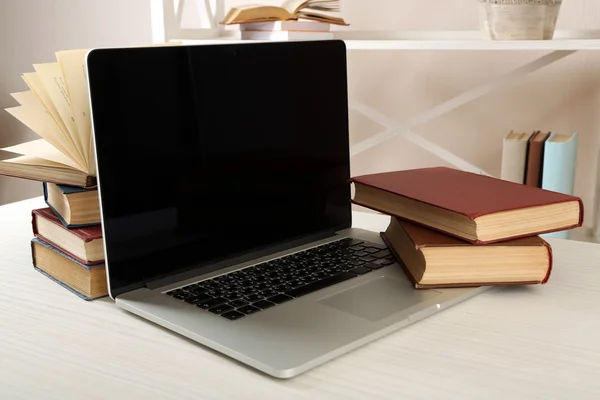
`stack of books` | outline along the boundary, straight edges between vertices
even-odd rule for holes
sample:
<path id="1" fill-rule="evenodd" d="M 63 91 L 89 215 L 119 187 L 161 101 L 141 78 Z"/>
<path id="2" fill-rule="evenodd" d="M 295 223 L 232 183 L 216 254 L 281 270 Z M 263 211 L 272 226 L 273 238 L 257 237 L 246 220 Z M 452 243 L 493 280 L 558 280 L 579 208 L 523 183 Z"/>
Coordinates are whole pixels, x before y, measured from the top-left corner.
<path id="1" fill-rule="evenodd" d="M 334 16 L 327 13 L 340 12 L 339 0 L 287 0 L 280 7 L 257 5 L 240 6 L 231 8 L 221 23 L 228 25 L 239 25 L 241 33 L 241 40 L 270 40 L 277 41 L 300 40 L 325 40 L 335 38 L 331 30 L 331 24 L 340 25 L 348 25 L 343 18 Z"/>
<path id="2" fill-rule="evenodd" d="M 574 193 L 574 187 L 578 145 L 578 136 L 577 132 L 569 134 L 537 131 L 526 133 L 512 131 L 504 138 L 502 154 L 501 179 L 571 195 Z M 568 231 L 561 231 L 546 235 L 554 237 L 568 238 Z"/>
<path id="3" fill-rule="evenodd" d="M 43 194 L 48 207 L 32 211 L 33 239 L 31 243 L 33 266 L 40 272 L 85 299 L 95 299 L 108 294 L 104 263 L 104 250 L 98 200 L 87 81 L 85 73 L 85 63 L 86 49 L 57 51 L 55 62 L 34 64 L 32 72 L 23 73 L 22 77 L 30 90 L 11 94 L 20 105 L 5 110 L 39 135 L 39 139 L 2 149 L 16 155 L 12 158 L 0 162 L 0 174 L 42 182 Z"/>
<path id="4" fill-rule="evenodd" d="M 32 224 L 34 236 L 31 243 L 33 265 L 36 270 L 86 300 L 91 300 L 108 295 L 106 272 L 104 262 L 104 246 L 102 234 L 98 195 L 96 189 L 87 189 L 51 183 L 43 183 L 44 197 L 48 207 L 32 210 Z"/>
<path id="5" fill-rule="evenodd" d="M 458 287 L 527 284 L 542 284 L 548 281 L 552 268 L 552 247 L 539 235 L 581 226 L 583 222 L 583 202 L 578 197 L 482 175 L 444 167 L 435 167 L 366 175 L 352 178 L 355 191 L 352 201 L 356 204 L 390 215 L 390 223 L 382 237 L 416 288 Z"/>

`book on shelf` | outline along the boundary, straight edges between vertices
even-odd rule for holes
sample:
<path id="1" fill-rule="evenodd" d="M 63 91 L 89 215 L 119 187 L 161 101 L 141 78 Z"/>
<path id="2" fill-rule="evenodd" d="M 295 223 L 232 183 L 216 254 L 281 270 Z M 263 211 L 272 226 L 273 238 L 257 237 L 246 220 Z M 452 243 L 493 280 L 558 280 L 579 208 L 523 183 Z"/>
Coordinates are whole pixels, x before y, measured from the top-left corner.
<path id="1" fill-rule="evenodd" d="M 551 133 L 537 131 L 532 136 L 529 141 L 527 157 L 525 179 L 524 183 L 527 185 L 537 187 L 541 187 L 541 183 L 543 174 L 543 163 L 545 143 Z"/>
<path id="2" fill-rule="evenodd" d="M 304 40 L 302 41 L 311 40 L 326 40 L 334 38 L 333 32 L 310 32 L 288 31 L 250 31 L 246 30 L 241 32 L 241 40 L 266 40 L 281 41 Z"/>
<path id="3" fill-rule="evenodd" d="M 560 134 L 553 131 L 545 142 L 544 149 L 541 186 L 544 189 L 570 195 L 574 194 L 574 187 L 576 167 L 578 143 L 578 135 L 576 132 L 571 134 Z M 562 231 L 549 233 L 544 236 L 548 237 L 569 238 L 569 233 L 567 229 Z"/>
<path id="4" fill-rule="evenodd" d="M 232 7 L 225 16 L 221 23 L 227 25 L 250 23 L 259 22 L 305 20 L 309 20 L 339 25 L 348 25 L 343 18 L 334 16 L 327 13 L 340 11 L 339 4 L 339 0 L 286 0 L 281 6 L 259 5 L 255 4 Z"/>
<path id="5" fill-rule="evenodd" d="M 253 22 L 240 24 L 240 31 L 262 31 L 277 32 L 282 31 L 305 32 L 330 32 L 331 28 L 330 24 L 328 23 L 313 21 L 305 21 L 294 20 L 290 21 L 281 21 L 259 22 Z"/>
<path id="6" fill-rule="evenodd" d="M 44 182 L 43 187 L 44 200 L 65 227 L 70 228 L 81 227 L 100 224 L 101 219 L 98 195 L 97 189 L 86 189 L 78 187 L 62 185 Z"/>
<path id="7" fill-rule="evenodd" d="M 32 209 L 32 224 L 34 236 L 39 239 L 51 245 L 85 265 L 95 265 L 104 261 L 104 246 L 102 234 L 102 229 L 100 225 L 76 228 L 66 228 L 50 208 Z"/>
<path id="8" fill-rule="evenodd" d="M 445 167 L 433 167 L 389 172 L 358 176 L 351 179 L 355 189 L 352 202 L 359 205 L 394 216 L 402 218 L 476 244 L 490 243 L 578 227 L 583 223 L 583 201 L 578 197 L 515 183 L 492 177 Z"/>
<path id="9" fill-rule="evenodd" d="M 530 139 L 533 133 L 521 133 L 511 131 L 504 139 L 503 144 L 501 170 L 501 179 L 517 183 L 523 183 L 525 175 L 529 139 Z"/>
<path id="10" fill-rule="evenodd" d="M 48 243 L 38 238 L 31 239 L 32 260 L 35 269 L 78 296 L 86 300 L 93 300 L 108 295 L 108 288 L 106 276 L 106 271 L 104 263 L 93 264 L 89 265 L 84 264 L 62 251 Z"/>
<path id="11" fill-rule="evenodd" d="M 475 245 L 401 219 L 391 218 L 389 226 L 381 234 L 382 238 L 415 287 L 419 289 L 436 288 L 536 284 L 543 284 L 548 281 L 552 268 L 552 250 L 550 245 L 538 235 L 486 245 Z"/>

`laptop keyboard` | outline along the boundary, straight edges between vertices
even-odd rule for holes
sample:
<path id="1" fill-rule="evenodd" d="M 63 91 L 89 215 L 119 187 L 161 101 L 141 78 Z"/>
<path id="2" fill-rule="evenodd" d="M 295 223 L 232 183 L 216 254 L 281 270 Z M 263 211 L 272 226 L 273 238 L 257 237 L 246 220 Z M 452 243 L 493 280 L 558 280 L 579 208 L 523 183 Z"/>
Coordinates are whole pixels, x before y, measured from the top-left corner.
<path id="1" fill-rule="evenodd" d="M 336 284 L 362 275 L 394 263 L 394 259 L 387 247 L 383 245 L 350 238 L 346 238 L 283 257 L 192 284 L 166 292 L 167 295 L 231 320 L 236 320 Z"/>

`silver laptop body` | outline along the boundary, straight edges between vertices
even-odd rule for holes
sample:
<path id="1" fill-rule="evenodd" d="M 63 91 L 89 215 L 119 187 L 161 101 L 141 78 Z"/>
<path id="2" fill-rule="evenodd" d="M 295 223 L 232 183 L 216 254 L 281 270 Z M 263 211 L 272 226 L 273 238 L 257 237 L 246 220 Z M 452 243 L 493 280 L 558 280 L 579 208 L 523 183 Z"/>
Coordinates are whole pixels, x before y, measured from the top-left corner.
<path id="1" fill-rule="evenodd" d="M 274 377 L 287 379 L 479 293 L 484 288 L 429 290 L 415 290 L 377 233 L 351 227 L 345 46 L 340 40 L 92 50 L 88 55 L 87 64 L 109 291 L 117 306 Z M 295 89 L 285 83 L 286 75 L 298 80 Z M 271 82 L 273 90 L 264 95 L 263 90 Z"/>

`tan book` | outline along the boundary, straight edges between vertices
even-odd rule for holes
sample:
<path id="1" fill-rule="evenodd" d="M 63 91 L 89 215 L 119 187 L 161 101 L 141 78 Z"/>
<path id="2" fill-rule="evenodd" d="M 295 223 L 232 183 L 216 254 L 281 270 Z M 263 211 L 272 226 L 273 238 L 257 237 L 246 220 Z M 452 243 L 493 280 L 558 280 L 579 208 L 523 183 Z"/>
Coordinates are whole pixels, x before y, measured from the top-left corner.
<path id="1" fill-rule="evenodd" d="M 47 204 L 66 228 L 70 228 L 81 227 L 100 224 L 101 220 L 98 193 L 95 189 L 86 189 L 49 183 L 44 183 L 44 199 Z"/>
<path id="2" fill-rule="evenodd" d="M 552 267 L 552 251 L 550 245 L 538 236 L 529 237 L 487 245 L 474 245 L 429 229 L 393 217 L 386 231 L 382 233 L 382 237 L 416 288 L 431 288 L 531 284 L 543 284 L 548 281 Z"/>
<path id="3" fill-rule="evenodd" d="M 280 6 L 258 5 L 254 4 L 232 7 L 220 23 L 228 25 L 260 22 L 279 21 L 291 21 L 301 19 L 340 25 L 348 25 L 343 18 L 334 16 L 313 10 L 329 12 L 339 12 L 339 0 L 287 0 Z"/>
<path id="4" fill-rule="evenodd" d="M 548 132 L 537 132 L 529 139 L 525 184 L 527 185 L 537 187 L 541 187 L 543 168 L 543 164 L 545 143 L 551 134 Z"/>
<path id="5" fill-rule="evenodd" d="M 533 133 L 519 133 L 511 131 L 505 138 L 503 142 L 501 172 L 501 179 L 522 184 L 525 182 L 525 175 L 529 140 Z"/>
<path id="6" fill-rule="evenodd" d="M 43 241 L 38 238 L 34 238 L 31 243 L 33 264 L 36 269 L 46 276 L 85 300 L 91 300 L 108 295 L 108 288 L 106 274 L 106 269 L 103 263 L 91 265 L 86 265 L 81 263 L 55 247 Z"/>

